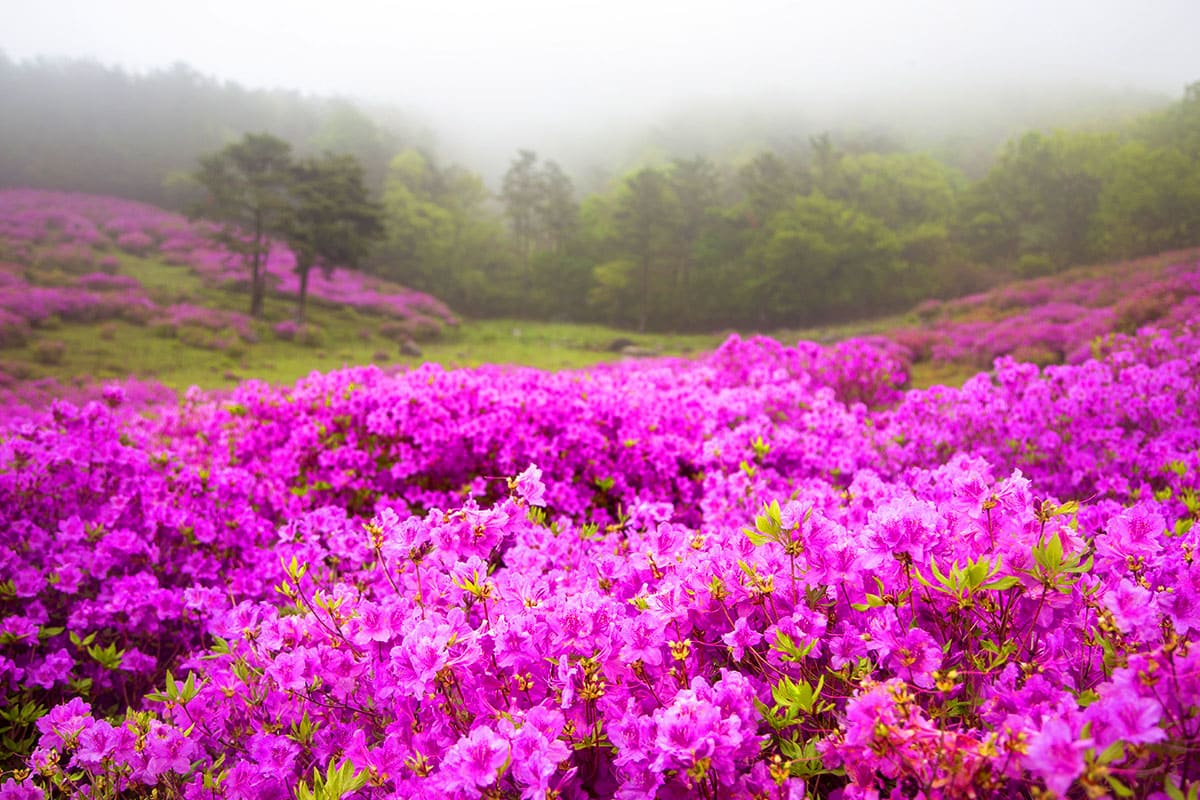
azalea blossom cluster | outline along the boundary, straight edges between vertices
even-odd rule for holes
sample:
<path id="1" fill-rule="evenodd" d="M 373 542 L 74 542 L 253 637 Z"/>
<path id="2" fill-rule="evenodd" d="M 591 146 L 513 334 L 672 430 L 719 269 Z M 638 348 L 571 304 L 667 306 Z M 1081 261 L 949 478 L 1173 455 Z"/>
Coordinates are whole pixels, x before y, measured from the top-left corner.
<path id="1" fill-rule="evenodd" d="M 1009 284 L 991 291 L 946 302 L 929 301 L 917 310 L 927 320 L 922 326 L 895 331 L 891 336 L 909 349 L 914 359 L 953 363 L 968 363 L 987 369 L 995 358 L 1007 356 L 1043 364 L 1081 363 L 1091 357 L 1091 342 L 1114 332 L 1132 333 L 1149 323 L 1169 328 L 1200 316 L 1200 262 L 1194 252 L 1182 254 L 1179 260 L 1159 258 L 1100 268 L 1079 269 L 1067 274 Z"/>
<path id="2" fill-rule="evenodd" d="M 64 286 L 39 286 L 27 281 L 19 264 L 0 262 L 0 347 L 23 343 L 33 329 L 51 319 L 86 322 L 108 319 L 122 319 L 136 323 L 145 323 L 158 308 L 135 279 L 123 275 L 124 280 L 112 280 L 117 276 L 89 273 Z"/>
<path id="3" fill-rule="evenodd" d="M 0 437 L 0 733 L 7 749 L 0 798 L 81 797 L 288 798 L 962 798 L 1032 796 L 1189 797 L 1200 783 L 1200 499 L 1200 332 L 1187 328 L 1111 337 L 1091 361 L 1043 369 L 1006 358 L 961 388 L 903 392 L 904 362 L 891 342 L 855 339 L 832 348 L 736 338 L 696 361 L 658 359 L 555 374 L 526 369 L 346 369 L 281 388 L 250 382 L 219 398 L 192 391 L 177 405 L 137 413 L 119 388 L 82 407 L 59 402 L 41 419 L 12 423 Z"/>
<path id="4" fill-rule="evenodd" d="M 256 342 L 257 337 L 252 318 L 242 313 L 187 303 L 177 303 L 161 310 L 153 324 L 164 326 L 174 332 L 190 327 L 194 327 L 217 332 L 229 330 L 244 342 Z"/>
<path id="5" fill-rule="evenodd" d="M 0 365 L 0 425 L 9 426 L 38 414 L 40 409 L 49 409 L 56 400 L 63 400 L 79 406 L 108 397 L 120 396 L 122 408 L 129 413 L 153 408 L 176 401 L 176 391 L 156 381 L 133 378 L 98 384 L 89 376 L 80 376 L 65 382 L 50 377 L 33 379 L 11 375 Z"/>
<path id="6" fill-rule="evenodd" d="M 0 191 L 0 241 L 13 257 L 79 272 L 103 266 L 105 248 L 141 256 L 158 253 L 170 263 L 185 265 L 216 284 L 246 281 L 246 270 L 238 257 L 214 243 L 212 225 L 192 221 L 146 204 L 101 196 L 22 189 Z M 452 312 L 436 298 L 350 270 L 339 268 L 326 272 L 317 269 L 309 277 L 308 294 L 314 301 L 353 307 L 399 319 L 434 325 L 458 323 Z M 293 256 L 283 243 L 274 243 L 264 264 L 272 291 L 287 296 L 297 296 L 300 287 Z"/>

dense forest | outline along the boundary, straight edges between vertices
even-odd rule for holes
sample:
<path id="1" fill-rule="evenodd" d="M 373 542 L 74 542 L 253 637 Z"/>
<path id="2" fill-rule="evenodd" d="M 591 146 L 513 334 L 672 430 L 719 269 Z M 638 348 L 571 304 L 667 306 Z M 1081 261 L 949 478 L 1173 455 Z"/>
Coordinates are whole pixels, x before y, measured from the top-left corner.
<path id="1" fill-rule="evenodd" d="M 499 191 L 500 214 L 480 178 L 456 165 L 445 167 L 416 150 L 406 150 L 391 163 L 383 199 L 389 234 L 372 262 L 383 274 L 440 296 L 465 313 L 597 320 L 639 328 L 776 327 L 832 322 L 903 309 L 924 298 L 961 295 L 1015 276 L 1038 276 L 1096 260 L 1140 255 L 1200 244 L 1200 83 L 1166 109 L 1105 130 L 1030 131 L 1007 142 L 984 175 L 976 180 L 926 153 L 878 149 L 831 135 L 818 136 L 794 153 L 763 151 L 740 165 L 694 156 L 640 168 L 612 181 L 607 190 L 578 199 L 567 174 L 553 161 L 524 150 L 514 159 Z"/>
<path id="2" fill-rule="evenodd" d="M 465 315 L 600 321 L 643 329 L 763 328 L 832 322 L 903 309 L 924 298 L 965 294 L 1009 277 L 1046 274 L 1089 261 L 1141 255 L 1200 243 L 1200 83 L 1163 110 L 1099 127 L 1033 130 L 1010 139 L 984 168 L 967 173 L 935 151 L 906 151 L 891 138 L 831 131 L 792 146 L 729 158 L 682 152 L 611 177 L 602 190 L 582 196 L 571 174 L 556 161 L 527 150 L 517 153 L 495 192 L 475 170 L 439 158 L 427 133 L 395 114 L 386 120 L 345 100 L 252 90 L 206 78 L 184 66 L 137 76 L 86 61 L 13 62 L 1 56 L 0 185 L 90 191 L 182 207 L 194 196 L 198 160 L 247 132 L 269 132 L 287 141 L 302 155 L 328 151 L 352 155 L 363 167 L 366 185 L 382 204 L 385 233 L 362 267 L 440 297 Z"/>

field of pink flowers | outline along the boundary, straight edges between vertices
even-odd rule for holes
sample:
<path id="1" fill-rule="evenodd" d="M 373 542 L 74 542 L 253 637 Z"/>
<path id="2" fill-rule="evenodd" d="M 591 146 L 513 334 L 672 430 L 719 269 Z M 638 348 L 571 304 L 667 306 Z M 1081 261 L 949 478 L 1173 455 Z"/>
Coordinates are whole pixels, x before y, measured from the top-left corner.
<path id="1" fill-rule="evenodd" d="M 961 387 L 906 392 L 904 351 L 887 340 L 851 340 L 833 347 L 736 338 L 698 360 L 659 360 L 556 373 L 522 369 L 346 369 L 281 388 L 250 382 L 220 398 L 193 391 L 174 406 L 132 402 L 118 386 L 83 406 L 57 402 L 42 418 L 12 422 L 0 434 L 0 688 L 1 798 L 708 798 L 1196 797 L 1200 789 L 1200 498 L 1200 332 L 1183 325 L 1109 336 L 1092 358 L 1044 369 L 1006 357 Z"/>
<path id="2" fill-rule="evenodd" d="M 1095 268 L 1083 268 L 1062 275 L 1008 284 L 991 291 L 946 302 L 929 301 L 916 309 L 924 321 L 920 326 L 893 331 L 888 335 L 906 347 L 915 361 L 970 364 L 981 369 L 989 368 L 996 357 L 1009 356 L 1042 364 L 1079 363 L 1091 357 L 1092 342 L 1113 332 L 1132 333 L 1149 323 L 1167 328 L 1200 317 L 1200 252 L 1187 251 Z"/>
<path id="3" fill-rule="evenodd" d="M 230 252 L 213 243 L 211 226 L 144 204 L 109 197 L 21 189 L 0 191 L 0 263 L 0 311 L 0 344 L 22 337 L 29 327 L 52 315 L 72 321 L 127 317 L 144 322 L 153 318 L 171 322 L 178 309 L 156 307 L 135 278 L 108 274 L 119 269 L 118 253 L 159 257 L 172 264 L 185 265 L 213 285 L 231 285 L 247 280 L 246 268 Z M 434 297 L 377 280 L 365 274 L 340 268 L 327 273 L 316 269 L 310 277 L 309 294 L 313 301 L 358 308 L 417 325 L 437 325 L 457 322 L 451 311 Z M 293 256 L 279 243 L 269 253 L 266 266 L 270 291 L 283 296 L 295 296 L 300 289 Z M 43 273 L 50 269 L 65 276 L 62 286 L 31 286 L 22 275 L 27 266 L 35 266 Z M 235 314 L 224 322 L 239 328 L 250 324 L 244 315 Z"/>

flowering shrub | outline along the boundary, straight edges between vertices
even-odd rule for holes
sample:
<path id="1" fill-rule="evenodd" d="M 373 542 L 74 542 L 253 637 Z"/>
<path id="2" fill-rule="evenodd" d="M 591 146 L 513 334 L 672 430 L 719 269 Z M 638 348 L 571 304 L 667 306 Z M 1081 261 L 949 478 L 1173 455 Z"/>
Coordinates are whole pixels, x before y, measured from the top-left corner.
<path id="1" fill-rule="evenodd" d="M 272 331 L 277 338 L 284 341 L 293 341 L 303 326 L 294 320 L 289 319 L 279 322 L 272 326 Z"/>
<path id="2" fill-rule="evenodd" d="M 178 335 L 190 328 L 213 332 L 233 331 L 243 342 L 254 342 L 258 339 L 252 318 L 242 313 L 184 303 L 179 303 L 162 310 L 153 320 L 155 327 L 170 335 Z"/>
<path id="3" fill-rule="evenodd" d="M 36 343 L 34 350 L 34 357 L 38 362 L 43 364 L 52 365 L 61 363 L 66 354 L 66 345 L 62 340 L 44 339 Z"/>
<path id="4" fill-rule="evenodd" d="M 143 411 L 174 400 L 176 394 L 167 387 L 152 381 L 144 381 L 133 378 L 98 386 L 85 375 L 66 385 L 52 378 L 30 380 L 28 375 L 9 375 L 4 372 L 4 365 L 0 365 L 0 425 L 13 426 L 43 414 L 57 400 L 66 400 L 79 406 L 94 401 L 116 402 L 129 413 Z"/>
<path id="5" fill-rule="evenodd" d="M 123 319 L 134 322 L 144 322 L 157 307 L 134 278 L 127 276 L 112 276 L 102 273 L 90 273 L 71 279 L 71 286 L 38 286 L 30 284 L 19 271 L 6 269 L 7 265 L 0 265 L 0 342 L 21 341 L 28 326 L 49 322 L 52 318 L 85 322 L 106 319 Z M 6 329 L 14 332 L 6 336 Z"/>
<path id="6" fill-rule="evenodd" d="M 94 251 L 85 245 L 74 243 L 61 243 L 42 251 L 39 261 L 43 268 L 55 268 L 77 273 L 89 271 L 97 266 L 97 260 Z"/>
<path id="7" fill-rule="evenodd" d="M 323 334 L 320 328 L 310 323 L 298 323 L 293 320 L 285 320 L 272 326 L 272 331 L 278 339 L 314 347 L 320 346 L 323 341 Z"/>
<path id="8" fill-rule="evenodd" d="M 925 323 L 920 327 L 895 331 L 889 336 L 909 349 L 915 359 L 966 363 L 987 369 L 995 358 L 1009 355 L 1042 363 L 1081 363 L 1090 357 L 1090 343 L 1113 332 L 1134 333 L 1141 327 L 1153 324 L 1169 327 L 1195 319 L 1200 307 L 1200 263 L 1192 253 L 1179 255 L 1181 261 L 1165 266 L 1143 260 L 1101 269 L 1080 270 L 1060 276 L 1010 284 L 993 291 L 943 303 L 923 304 L 914 311 Z"/>
<path id="9" fill-rule="evenodd" d="M 74 287 L 48 287 L 32 286 L 22 282 L 8 285 L 0 296 L 0 309 L 35 325 L 54 319 L 86 322 L 107 319 L 123 319 L 133 322 L 144 322 L 157 306 L 141 290 L 126 290 L 94 292 Z"/>
<path id="10" fill-rule="evenodd" d="M 84 274 L 78 278 L 76 282 L 79 286 L 89 289 L 102 291 L 107 290 L 137 290 L 142 288 L 140 282 L 133 276 L 112 274 L 101 272 Z"/>
<path id="11" fill-rule="evenodd" d="M 27 320 L 5 308 L 0 308 L 0 348 L 20 346 L 24 344 L 30 332 Z M 0 284 L 0 291 L 8 288 Z"/>
<path id="12" fill-rule="evenodd" d="M 40 421 L 16 421 L 0 437 L 0 686 L 9 775 L 0 797 L 642 798 L 1188 796 L 1200 782 L 1200 565 L 1196 564 L 1200 438 L 1200 334 L 1187 330 L 1109 339 L 1099 360 L 1044 370 L 1007 359 L 961 388 L 901 393 L 904 356 L 888 343 L 857 340 L 832 349 L 735 338 L 699 360 L 634 362 L 558 374 L 521 369 L 383 371 L 372 366 L 310 377 L 287 390 L 250 382 L 219 398 L 192 392 L 179 404 L 139 414 L 118 391 L 80 406 L 57 402 Z"/>
<path id="13" fill-rule="evenodd" d="M 117 246 L 126 251 L 138 255 L 142 255 L 148 252 L 154 245 L 154 240 L 148 235 L 140 231 L 132 231 L 118 236 L 116 240 Z"/>

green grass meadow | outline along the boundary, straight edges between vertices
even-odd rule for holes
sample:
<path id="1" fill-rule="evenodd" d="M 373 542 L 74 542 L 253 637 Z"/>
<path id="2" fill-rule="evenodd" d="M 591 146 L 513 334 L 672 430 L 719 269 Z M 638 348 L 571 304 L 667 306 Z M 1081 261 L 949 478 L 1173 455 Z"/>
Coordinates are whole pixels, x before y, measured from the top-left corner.
<path id="1" fill-rule="evenodd" d="M 312 301 L 307 320 L 321 332 L 314 343 L 304 344 L 278 339 L 271 326 L 295 315 L 293 299 L 269 295 L 263 317 L 254 323 L 258 342 L 238 342 L 219 350 L 183 339 L 158 326 L 111 320 L 87 323 L 52 321 L 35 329 L 25 345 L 0 350 L 0 368 L 21 379 L 52 378 L 64 383 L 133 377 L 155 380 L 177 390 L 227 388 L 249 378 L 285 385 L 313 372 L 365 364 L 414 366 L 431 361 L 453 368 L 489 364 L 525 366 L 549 370 L 574 369 L 648 355 L 692 357 L 718 347 L 733 331 L 698 334 L 637 333 L 593 324 L 552 323 L 511 319 L 466 320 L 419 344 L 421 356 L 404 355 L 398 343 L 379 332 L 388 318 L 379 314 Z M 190 268 L 123 254 L 119 272 L 137 278 L 157 304 L 187 303 L 244 312 L 249 301 L 244 291 L 205 284 Z M 911 318 L 898 316 L 849 325 L 815 329 L 777 331 L 768 334 L 786 343 L 804 339 L 827 342 L 913 324 Z M 955 366 L 920 364 L 914 370 L 912 385 L 959 384 L 974 371 Z M 632 343 L 643 355 L 630 357 L 611 346 L 620 339 Z"/>

